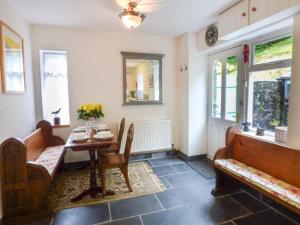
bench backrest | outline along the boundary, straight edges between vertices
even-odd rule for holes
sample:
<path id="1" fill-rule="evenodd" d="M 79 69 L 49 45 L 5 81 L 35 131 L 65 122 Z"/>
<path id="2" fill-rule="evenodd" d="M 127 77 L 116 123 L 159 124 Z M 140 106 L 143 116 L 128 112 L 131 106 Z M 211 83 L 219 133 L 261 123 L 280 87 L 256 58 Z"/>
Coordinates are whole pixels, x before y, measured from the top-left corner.
<path id="1" fill-rule="evenodd" d="M 46 148 L 47 147 L 45 139 L 41 128 L 39 128 L 28 136 L 28 137 L 24 139 L 24 142 L 26 147 L 26 151 L 27 161 L 35 161 L 42 153 Z"/>
<path id="2" fill-rule="evenodd" d="M 252 137 L 236 133 L 231 143 L 231 153 L 230 157 L 266 173 L 276 178 L 298 187 L 300 187 L 300 151 L 281 145 L 265 141 Z"/>

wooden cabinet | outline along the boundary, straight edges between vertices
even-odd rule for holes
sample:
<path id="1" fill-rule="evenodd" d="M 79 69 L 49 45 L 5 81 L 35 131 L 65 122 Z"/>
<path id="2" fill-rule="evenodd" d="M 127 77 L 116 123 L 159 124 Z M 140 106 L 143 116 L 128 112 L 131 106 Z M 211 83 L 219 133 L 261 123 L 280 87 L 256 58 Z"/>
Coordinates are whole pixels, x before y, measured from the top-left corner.
<path id="1" fill-rule="evenodd" d="M 299 5 L 300 7 L 300 0 L 290 0 L 291 2 L 291 6 Z"/>
<path id="2" fill-rule="evenodd" d="M 231 33 L 244 27 L 248 26 L 249 22 L 248 16 L 249 10 L 249 0 L 245 0 L 229 9 L 219 16 L 218 23 L 219 33 L 220 37 L 223 37 Z"/>
<path id="3" fill-rule="evenodd" d="M 254 23 L 258 22 L 273 15 L 282 11 L 289 8 L 291 5 L 290 0 L 250 0 L 250 6 L 249 17 L 250 25 Z"/>
<path id="4" fill-rule="evenodd" d="M 244 0 L 239 3 L 226 11 L 220 15 L 218 20 L 219 36 L 221 40 L 230 40 L 248 33 L 259 29 L 275 23 L 292 16 L 296 13 L 300 11 L 300 0 Z"/>

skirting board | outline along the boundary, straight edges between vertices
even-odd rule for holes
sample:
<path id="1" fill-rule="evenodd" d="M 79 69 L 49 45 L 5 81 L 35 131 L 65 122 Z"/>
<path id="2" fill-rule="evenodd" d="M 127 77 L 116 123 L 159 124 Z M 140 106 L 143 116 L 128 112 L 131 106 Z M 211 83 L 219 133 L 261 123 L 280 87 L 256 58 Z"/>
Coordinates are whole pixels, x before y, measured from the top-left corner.
<path id="1" fill-rule="evenodd" d="M 138 161 L 151 159 L 160 158 L 165 158 L 177 155 L 177 151 L 175 150 L 165 150 L 163 151 L 155 151 L 146 153 L 134 154 L 131 155 L 129 161 Z M 73 169 L 82 168 L 89 165 L 89 161 L 81 161 L 77 162 L 64 163 L 64 168 L 72 170 Z"/>
<path id="2" fill-rule="evenodd" d="M 185 161 L 192 161 L 200 159 L 204 159 L 207 158 L 207 154 L 204 154 L 192 156 L 188 156 L 183 153 L 179 151 L 177 152 L 177 156 L 181 159 Z"/>

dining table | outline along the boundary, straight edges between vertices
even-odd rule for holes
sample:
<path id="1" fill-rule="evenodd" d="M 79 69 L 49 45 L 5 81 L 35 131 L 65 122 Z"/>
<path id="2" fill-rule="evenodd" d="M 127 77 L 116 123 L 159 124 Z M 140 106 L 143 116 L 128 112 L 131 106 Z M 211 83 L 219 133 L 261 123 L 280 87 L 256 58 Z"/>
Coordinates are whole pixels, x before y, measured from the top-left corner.
<path id="1" fill-rule="evenodd" d="M 89 186 L 86 190 L 84 190 L 79 194 L 71 199 L 71 202 L 75 202 L 79 201 L 85 197 L 89 195 L 92 198 L 96 198 L 98 194 L 98 193 L 102 193 L 102 187 L 97 185 L 97 172 L 96 174 L 97 166 L 97 161 L 96 154 L 97 150 L 104 151 L 110 147 L 110 146 L 114 146 L 118 145 L 118 143 L 115 137 L 115 136 L 111 138 L 107 139 L 99 139 L 93 138 L 97 131 L 94 131 L 90 132 L 89 139 L 85 141 L 79 141 L 77 142 L 73 140 L 72 135 L 74 134 L 74 130 L 70 135 L 66 143 L 65 148 L 66 149 L 72 150 L 74 152 L 88 152 L 89 154 L 89 171 L 90 175 Z M 116 194 L 112 191 L 107 190 L 105 195 L 113 195 Z"/>

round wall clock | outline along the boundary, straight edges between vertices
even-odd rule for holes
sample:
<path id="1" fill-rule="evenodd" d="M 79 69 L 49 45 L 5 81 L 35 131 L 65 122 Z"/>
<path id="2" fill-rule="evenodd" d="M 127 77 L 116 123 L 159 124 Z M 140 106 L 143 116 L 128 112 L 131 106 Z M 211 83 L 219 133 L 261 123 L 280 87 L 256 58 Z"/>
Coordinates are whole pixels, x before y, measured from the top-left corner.
<path id="1" fill-rule="evenodd" d="M 207 45 L 211 47 L 215 45 L 218 39 L 218 30 L 216 26 L 214 25 L 210 25 L 207 30 L 206 32 L 205 39 Z"/>

